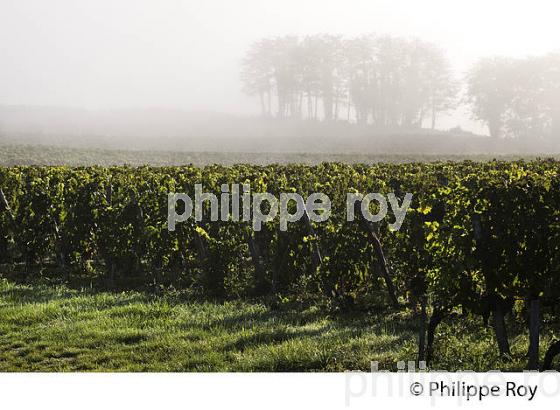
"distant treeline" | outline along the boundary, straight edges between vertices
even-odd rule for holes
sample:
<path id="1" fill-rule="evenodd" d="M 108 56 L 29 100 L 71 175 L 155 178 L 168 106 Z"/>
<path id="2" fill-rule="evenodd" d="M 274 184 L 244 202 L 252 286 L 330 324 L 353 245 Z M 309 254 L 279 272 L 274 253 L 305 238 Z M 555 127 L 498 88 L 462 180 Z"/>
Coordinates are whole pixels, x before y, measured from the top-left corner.
<path id="1" fill-rule="evenodd" d="M 381 128 L 420 128 L 427 123 L 435 129 L 438 116 L 465 104 L 469 105 L 474 118 L 486 123 L 492 137 L 515 137 L 548 138 L 560 132 L 560 53 L 519 59 L 497 57 L 481 59 L 462 79 L 453 72 L 445 51 L 433 44 L 419 40 L 385 36 L 363 36 L 349 39 L 332 35 L 315 35 L 302 38 L 291 36 L 260 40 L 250 47 L 243 61 L 241 76 L 246 94 L 259 96 L 263 115 L 284 118 L 320 120 L 345 120 L 362 124 L 371 124 Z"/>

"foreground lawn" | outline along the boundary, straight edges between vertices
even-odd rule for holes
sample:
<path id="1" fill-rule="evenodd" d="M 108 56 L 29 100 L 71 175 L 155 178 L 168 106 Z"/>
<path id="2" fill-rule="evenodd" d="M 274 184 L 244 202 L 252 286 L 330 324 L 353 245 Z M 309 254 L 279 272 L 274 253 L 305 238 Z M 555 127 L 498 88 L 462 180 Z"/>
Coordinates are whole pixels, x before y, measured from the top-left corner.
<path id="1" fill-rule="evenodd" d="M 0 278 L 0 371 L 317 371 L 369 370 L 372 360 L 380 361 L 380 369 L 395 370 L 397 360 L 416 360 L 417 324 L 409 313 L 333 315 L 318 307 L 305 308 L 283 307 L 273 311 L 263 304 L 240 302 L 210 303 L 189 303 L 169 297 L 157 297 L 135 292 L 113 293 L 100 293 L 89 290 L 72 290 L 65 287 L 41 285 L 22 286 Z M 434 369 L 457 370 L 465 369 L 486 371 L 490 369 L 519 370 L 524 368 L 527 339 L 521 331 L 511 337 L 513 359 L 503 362 L 497 355 L 492 332 L 476 323 L 458 319 L 441 327 L 437 336 Z M 545 334 L 543 341 L 547 346 L 550 336 Z"/>

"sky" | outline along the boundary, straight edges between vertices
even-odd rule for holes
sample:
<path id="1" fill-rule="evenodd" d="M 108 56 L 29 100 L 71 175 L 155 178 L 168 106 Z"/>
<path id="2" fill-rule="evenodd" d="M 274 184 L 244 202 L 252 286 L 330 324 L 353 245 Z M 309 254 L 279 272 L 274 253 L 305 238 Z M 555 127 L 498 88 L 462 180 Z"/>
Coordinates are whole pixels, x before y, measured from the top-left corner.
<path id="1" fill-rule="evenodd" d="M 555 0 L 484 0 L 157 0 L 0 0 L 0 104 L 58 106 L 97 109 L 132 108 L 172 108 L 194 111 L 214 111 L 238 114 L 258 114 L 258 102 L 241 94 L 239 76 L 240 62 L 250 43 L 264 37 L 329 33 L 351 36 L 371 33 L 415 37 L 434 42 L 446 49 L 453 65 L 460 74 L 479 57 L 495 54 L 518 56 L 543 53 L 560 49 L 559 1 Z"/>

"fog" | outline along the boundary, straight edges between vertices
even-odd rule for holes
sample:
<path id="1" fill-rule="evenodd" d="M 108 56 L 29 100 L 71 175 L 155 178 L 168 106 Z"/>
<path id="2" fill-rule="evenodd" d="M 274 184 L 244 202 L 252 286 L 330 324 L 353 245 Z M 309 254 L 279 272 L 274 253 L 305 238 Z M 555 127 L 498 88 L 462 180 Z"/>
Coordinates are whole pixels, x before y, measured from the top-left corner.
<path id="1" fill-rule="evenodd" d="M 392 139 L 395 135 L 462 139 L 489 135 L 512 140 L 511 146 L 532 147 L 533 151 L 548 150 L 557 143 L 551 139 L 558 127 L 556 104 L 559 91 L 538 96 L 539 106 L 519 106 L 525 95 L 512 97 L 500 118 L 502 129 L 483 107 L 472 107 L 472 101 L 482 101 L 479 94 L 467 101 L 467 75 L 482 59 L 501 56 L 513 59 L 517 72 L 529 72 L 531 67 L 543 67 L 543 72 L 553 72 L 558 66 L 554 53 L 560 48 L 559 6 L 552 1 L 355 0 L 287 0 L 279 2 L 256 0 L 155 1 L 151 0 L 0 0 L 0 143 L 42 143 L 111 148 L 203 150 L 207 149 L 292 151 L 296 150 L 329 151 L 344 150 L 343 138 L 354 140 L 353 151 L 372 146 L 372 137 Z M 412 114 L 399 112 L 399 119 L 386 119 L 391 106 L 380 111 L 378 99 L 362 103 L 351 82 L 363 73 L 354 67 L 344 84 L 347 89 L 333 102 L 321 86 L 313 93 L 305 81 L 288 92 L 300 103 L 286 102 L 286 85 L 280 88 L 278 77 L 271 76 L 271 103 L 265 111 L 257 92 L 250 93 L 242 80 L 251 46 L 268 39 L 297 38 L 299 53 L 308 57 L 307 40 L 329 35 L 343 40 L 337 49 L 347 51 L 352 40 L 369 37 L 376 51 L 386 38 L 423 43 L 442 51 L 456 87 L 453 106 L 439 109 L 436 123 L 425 108 L 434 102 L 420 101 Z M 532 124 L 542 111 L 549 116 L 539 124 Z M 528 77 L 523 86 L 529 90 L 537 80 Z M 403 93 L 415 88 L 402 86 L 401 100 L 410 101 Z M 553 87 L 557 78 L 548 78 L 543 87 Z M 375 91 L 363 91 L 364 98 L 374 98 Z M 338 74 L 344 71 L 343 64 L 331 69 Z M 481 82 L 470 84 L 473 95 Z M 499 75 L 503 66 L 493 66 Z M 337 126 L 324 125 L 336 120 Z M 391 75 L 400 76 L 401 68 Z M 279 70 L 273 62 L 270 70 Z"/>

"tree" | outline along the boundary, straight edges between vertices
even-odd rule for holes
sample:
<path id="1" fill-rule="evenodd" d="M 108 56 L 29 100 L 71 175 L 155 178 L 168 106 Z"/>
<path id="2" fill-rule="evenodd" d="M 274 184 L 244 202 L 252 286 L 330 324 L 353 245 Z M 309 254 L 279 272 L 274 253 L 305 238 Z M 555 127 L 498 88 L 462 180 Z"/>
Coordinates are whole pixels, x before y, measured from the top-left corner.
<path id="1" fill-rule="evenodd" d="M 512 79 L 514 60 L 508 58 L 498 57 L 481 59 L 469 72 L 467 76 L 468 100 L 470 102 L 475 118 L 485 122 L 489 129 L 490 135 L 495 138 L 502 138 L 503 132 L 505 117 L 513 96 Z"/>
<path id="2" fill-rule="evenodd" d="M 374 47 L 374 41 L 372 37 L 365 36 L 344 41 L 344 53 L 345 69 L 343 70 L 347 86 L 348 110 L 347 117 L 350 122 L 350 114 L 351 106 L 354 106 L 355 116 L 358 123 L 367 123 L 369 104 L 369 96 L 371 92 L 372 80 L 375 74 L 374 57 L 373 53 Z"/>
<path id="3" fill-rule="evenodd" d="M 347 104 L 347 120 L 350 121 L 353 107 L 356 123 L 371 124 L 383 128 L 405 127 L 410 128 L 420 128 L 427 112 L 432 111 L 432 124 L 434 128 L 437 114 L 450 108 L 456 92 L 447 60 L 443 52 L 431 44 L 420 41 L 387 36 L 383 37 L 364 36 L 351 39 L 330 35 L 313 35 L 301 39 L 291 36 L 259 41 L 251 46 L 243 62 L 242 77 L 245 93 L 260 96 L 263 115 L 271 115 L 271 96 L 274 92 L 277 97 L 277 118 L 303 118 L 304 99 L 307 102 L 307 119 L 330 121 L 338 118 L 342 104 Z"/>
<path id="4" fill-rule="evenodd" d="M 560 132 L 560 55 L 555 53 L 542 56 L 514 59 L 498 58 L 484 59 L 477 63 L 469 73 L 468 78 L 468 95 L 476 118 L 486 122 L 493 137 L 527 138 L 551 138 Z"/>
<path id="5" fill-rule="evenodd" d="M 514 91 L 506 120 L 506 129 L 511 136 L 522 138 L 551 138 L 560 131 L 558 127 L 560 116 L 560 54 L 550 54 L 543 56 L 516 60 L 515 67 L 515 82 L 511 85 Z"/>
<path id="6" fill-rule="evenodd" d="M 261 112 L 263 116 L 271 116 L 271 99 L 273 86 L 274 72 L 273 57 L 272 53 L 273 49 L 273 41 L 264 39 L 253 44 L 248 51 L 242 63 L 241 79 L 243 83 L 243 91 L 249 95 L 259 95 L 261 107 Z"/>
<path id="7" fill-rule="evenodd" d="M 427 87 L 428 108 L 431 112 L 431 130 L 435 129 L 438 114 L 455 108 L 457 101 L 457 96 L 459 89 L 459 84 L 453 77 L 449 61 L 443 50 L 429 44 L 424 44 L 425 72 L 425 83 Z"/>

